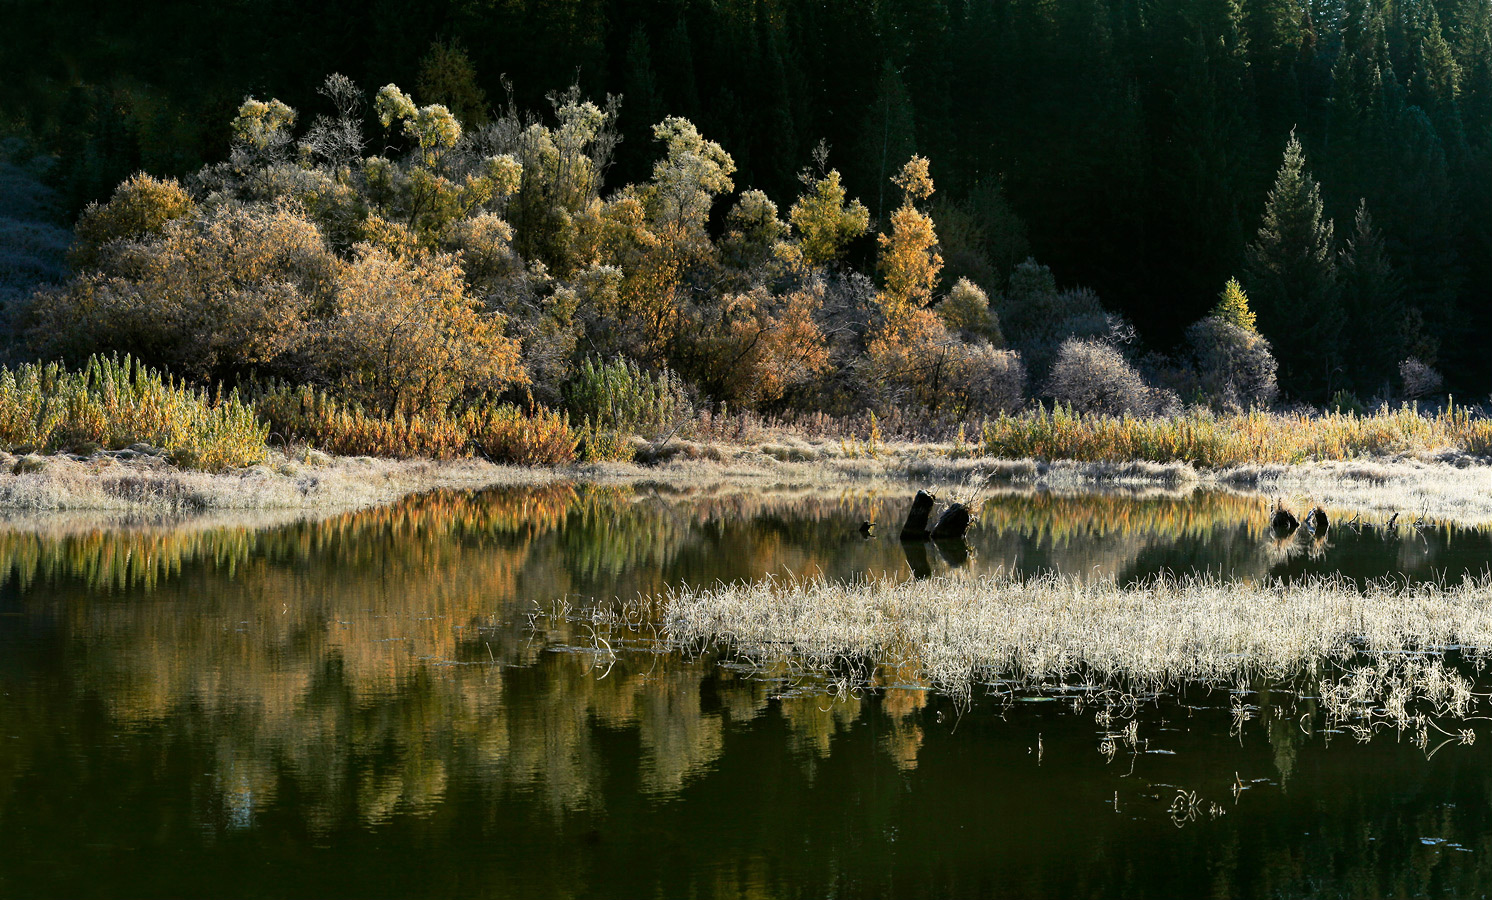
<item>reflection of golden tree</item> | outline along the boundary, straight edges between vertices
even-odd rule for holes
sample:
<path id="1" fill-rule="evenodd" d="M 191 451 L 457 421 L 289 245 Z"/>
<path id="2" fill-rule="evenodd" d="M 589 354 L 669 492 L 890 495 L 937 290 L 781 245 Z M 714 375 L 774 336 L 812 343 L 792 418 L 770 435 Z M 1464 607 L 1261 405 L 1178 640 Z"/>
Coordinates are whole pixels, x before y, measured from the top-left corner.
<path id="1" fill-rule="evenodd" d="M 645 678 L 640 695 L 638 724 L 644 752 L 642 783 L 644 791 L 665 794 L 676 793 L 688 778 L 715 760 L 723 748 L 723 728 L 719 714 L 701 715 L 700 710 L 701 680 L 697 671 L 670 668 Z"/>
<path id="2" fill-rule="evenodd" d="M 671 560 L 727 523 L 774 518 L 781 526 L 745 529 L 738 565 L 746 572 L 774 567 L 792 545 L 782 528 L 871 516 L 874 499 L 784 492 L 710 492 L 662 498 L 627 489 L 558 485 L 487 493 L 438 492 L 379 508 L 265 530 L 234 526 L 170 527 L 0 532 L 0 569 L 13 577 L 30 609 L 56 617 L 76 649 L 78 689 L 98 693 L 121 726 L 155 728 L 186 715 L 202 717 L 213 742 L 220 802 L 234 821 L 248 821 L 270 803 L 289 772 L 315 830 L 335 827 L 350 797 L 365 822 L 436 808 L 455 771 L 490 772 L 495 786 L 532 793 L 557 812 L 599 803 L 600 755 L 592 746 L 594 726 L 638 729 L 646 789 L 669 795 L 706 770 L 723 748 L 723 712 L 701 710 L 701 683 L 719 672 L 711 659 L 624 658 L 602 679 L 593 654 L 545 652 L 546 647 L 587 647 L 592 637 L 581 622 L 544 618 L 536 641 L 524 623 L 535 604 L 574 594 L 580 582 L 606 577 L 652 589 Z M 766 707 L 769 687 L 763 680 L 720 673 L 714 696 L 733 721 L 746 721 Z M 810 744 L 827 746 L 827 734 L 812 734 L 805 719 L 799 729 Z M 819 564 L 812 552 L 798 551 L 792 564 Z"/>
<path id="3" fill-rule="evenodd" d="M 816 691 L 784 696 L 780 702 L 781 713 L 789 728 L 795 749 L 820 757 L 829 757 L 833 736 L 840 731 L 847 731 L 860 716 L 862 703 L 858 697 L 850 696 L 836 698 Z"/>
<path id="4" fill-rule="evenodd" d="M 1061 544 L 1103 536 L 1139 534 L 1174 539 L 1207 535 L 1220 526 L 1246 525 L 1251 536 L 1261 536 L 1267 525 L 1267 501 L 1263 496 L 1199 490 L 1180 494 L 1156 493 L 1145 495 L 1012 491 L 987 501 L 980 510 L 980 521 L 987 527 L 1011 531 Z"/>
<path id="5" fill-rule="evenodd" d="M 881 710 L 890 719 L 891 729 L 882 736 L 882 745 L 897 767 L 903 771 L 915 770 L 924 735 L 915 715 L 926 706 L 929 691 L 918 666 L 909 663 L 894 667 L 883 666 L 877 669 L 872 678 L 872 685 L 881 688 Z"/>

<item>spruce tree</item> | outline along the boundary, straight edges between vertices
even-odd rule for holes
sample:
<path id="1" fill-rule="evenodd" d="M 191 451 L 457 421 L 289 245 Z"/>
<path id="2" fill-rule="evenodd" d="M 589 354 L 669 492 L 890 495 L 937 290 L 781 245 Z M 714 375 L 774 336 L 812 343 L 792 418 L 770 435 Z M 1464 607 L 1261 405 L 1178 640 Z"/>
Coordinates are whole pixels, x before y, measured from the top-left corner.
<path id="1" fill-rule="evenodd" d="M 1304 149 L 1292 131 L 1274 186 L 1270 189 L 1263 218 L 1255 241 L 1247 250 L 1244 282 L 1256 306 L 1260 329 L 1277 348 L 1286 389 L 1311 399 L 1324 399 L 1339 381 L 1341 314 L 1337 292 L 1332 221 L 1324 216 L 1320 187 L 1307 170 Z"/>
<path id="2" fill-rule="evenodd" d="M 1396 365 L 1405 356 L 1407 344 L 1416 336 L 1407 334 L 1402 281 L 1385 252 L 1383 234 L 1375 227 L 1364 199 L 1358 206 L 1352 233 L 1340 255 L 1340 287 L 1345 324 L 1346 366 L 1354 387 L 1359 393 L 1377 391 L 1386 395 L 1382 387 L 1390 381 Z"/>
<path id="3" fill-rule="evenodd" d="M 1219 301 L 1210 314 L 1213 317 L 1244 330 L 1257 333 L 1256 322 L 1256 314 L 1250 309 L 1247 295 L 1236 278 L 1230 278 L 1219 296 Z"/>
<path id="4" fill-rule="evenodd" d="M 1430 118 L 1442 143 L 1450 156 L 1455 157 L 1462 151 L 1464 130 L 1458 99 L 1460 92 L 1461 71 L 1450 44 L 1445 38 L 1438 13 L 1430 6 L 1422 24 L 1422 33 L 1417 50 L 1416 70 L 1411 80 L 1411 98 Z"/>
<path id="5" fill-rule="evenodd" d="M 896 161 L 916 154 L 917 146 L 914 107 L 901 73 L 889 59 L 883 63 L 872 106 L 865 118 L 857 150 L 864 184 L 875 184 L 877 191 L 876 216 L 883 221 L 886 214 L 885 186 L 895 174 Z"/>

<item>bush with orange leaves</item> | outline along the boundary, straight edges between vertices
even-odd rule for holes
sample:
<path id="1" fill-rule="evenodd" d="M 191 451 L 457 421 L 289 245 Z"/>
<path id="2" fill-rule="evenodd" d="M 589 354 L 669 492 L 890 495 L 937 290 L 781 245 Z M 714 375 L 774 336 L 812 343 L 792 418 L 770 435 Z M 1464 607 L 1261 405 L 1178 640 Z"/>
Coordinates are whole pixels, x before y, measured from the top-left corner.
<path id="1" fill-rule="evenodd" d="M 761 286 L 691 307 L 688 333 L 677 356 L 687 367 L 684 373 L 709 394 L 740 408 L 753 408 L 781 400 L 791 389 L 806 383 L 829 366 L 829 352 L 826 340 L 814 317 L 822 306 L 825 290 L 823 282 L 816 280 L 781 295 Z"/>

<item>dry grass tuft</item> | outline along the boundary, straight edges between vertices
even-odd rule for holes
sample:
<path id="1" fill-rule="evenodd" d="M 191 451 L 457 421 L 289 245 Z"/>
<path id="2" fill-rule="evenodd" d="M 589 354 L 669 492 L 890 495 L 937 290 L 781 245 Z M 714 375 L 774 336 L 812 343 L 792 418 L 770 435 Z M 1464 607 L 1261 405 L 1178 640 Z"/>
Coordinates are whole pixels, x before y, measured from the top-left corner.
<path id="1" fill-rule="evenodd" d="M 1212 468 L 1385 457 L 1404 453 L 1452 451 L 1482 458 L 1492 451 L 1492 420 L 1475 416 L 1464 407 L 1452 407 L 1435 415 L 1423 415 L 1412 405 L 1395 410 L 1385 409 L 1373 414 L 1333 413 L 1319 416 L 1260 412 L 1219 416 L 1200 411 L 1172 417 L 1146 417 L 1075 413 L 1066 407 L 998 417 L 985 423 L 982 439 L 984 451 L 991 456 L 1107 462 L 1142 460 L 1164 463 L 1181 462 Z"/>
<path id="2" fill-rule="evenodd" d="M 47 511 L 70 510 L 125 511 L 138 515 L 184 515 L 216 510 L 310 510 L 341 511 L 387 503 L 412 493 L 440 488 L 476 488 L 516 484 L 543 484 L 559 478 L 554 470 L 497 466 L 477 459 L 449 462 L 379 460 L 367 457 L 329 459 L 313 452 L 290 458 L 273 453 L 270 463 L 218 474 L 180 470 L 153 456 L 126 461 L 100 456 L 82 460 L 66 456 L 44 457 L 42 468 L 21 474 L 0 472 L 0 509 L 15 511 Z"/>

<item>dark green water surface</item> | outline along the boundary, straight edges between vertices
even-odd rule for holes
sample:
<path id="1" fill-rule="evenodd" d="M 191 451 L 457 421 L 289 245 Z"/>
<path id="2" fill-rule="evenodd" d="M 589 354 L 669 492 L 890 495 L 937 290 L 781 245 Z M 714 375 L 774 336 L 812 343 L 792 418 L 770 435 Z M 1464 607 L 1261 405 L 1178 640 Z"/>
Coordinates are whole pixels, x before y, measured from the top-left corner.
<path id="1" fill-rule="evenodd" d="M 389 508 L 291 524 L 10 522 L 0 534 L 0 897 L 1256 897 L 1483 896 L 1492 886 L 1492 732 L 1474 720 L 1472 744 L 1433 733 L 1427 746 L 1388 730 L 1365 744 L 1326 728 L 1307 690 L 1185 690 L 1139 701 L 1106 730 L 1076 694 L 974 699 L 972 708 L 888 675 L 889 688 L 833 697 L 817 686 L 715 657 L 627 651 L 607 666 L 582 619 L 554 614 L 556 600 L 574 607 L 688 583 L 822 572 L 830 578 L 1043 569 L 1131 578 L 1163 570 L 1252 578 L 1327 574 L 1453 581 L 1492 562 L 1492 533 L 1449 529 L 1335 530 L 1323 541 L 1271 539 L 1263 498 L 1205 494 L 1136 496 L 993 495 L 966 545 L 913 547 L 856 532 L 867 518 L 893 533 L 907 494 L 659 491 L 560 486 L 413 498 Z M 1103 747 L 1104 736 L 1133 720 L 1139 741 Z"/>

